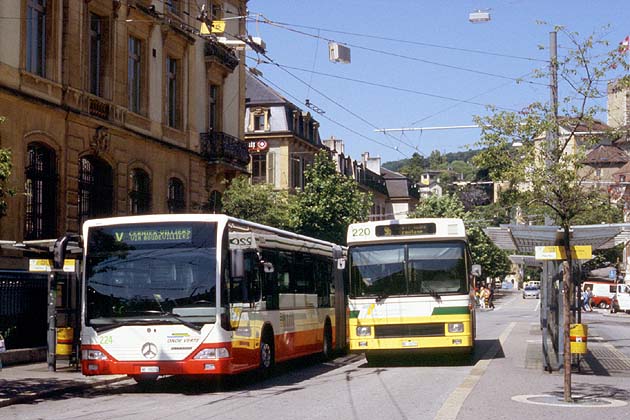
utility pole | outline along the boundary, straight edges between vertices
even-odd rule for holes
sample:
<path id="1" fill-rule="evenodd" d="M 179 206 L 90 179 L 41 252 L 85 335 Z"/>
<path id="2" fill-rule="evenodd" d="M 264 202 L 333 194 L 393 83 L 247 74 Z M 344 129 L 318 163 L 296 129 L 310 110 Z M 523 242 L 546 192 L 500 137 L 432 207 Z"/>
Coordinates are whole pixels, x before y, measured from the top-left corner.
<path id="1" fill-rule="evenodd" d="M 571 317 L 570 304 L 572 294 L 573 266 L 573 260 L 570 247 L 570 226 L 563 223 L 563 244 L 566 255 L 566 260 L 563 264 L 563 285 L 562 290 L 563 310 L 563 318 L 562 333 L 563 350 L 564 402 L 572 402 L 571 377 L 571 365 L 570 334 Z M 557 72 L 558 68 L 557 51 L 557 33 L 552 31 L 549 38 L 550 60 L 550 123 L 546 130 L 547 154 L 546 164 L 549 166 L 554 158 L 559 160 L 558 152 L 558 85 Z"/>

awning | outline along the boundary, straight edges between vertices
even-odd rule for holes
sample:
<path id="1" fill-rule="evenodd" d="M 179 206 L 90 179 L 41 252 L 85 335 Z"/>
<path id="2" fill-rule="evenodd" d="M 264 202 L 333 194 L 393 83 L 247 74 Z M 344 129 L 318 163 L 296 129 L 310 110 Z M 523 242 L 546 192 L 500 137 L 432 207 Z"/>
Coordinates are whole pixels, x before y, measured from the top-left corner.
<path id="1" fill-rule="evenodd" d="M 488 227 L 483 230 L 493 242 L 501 249 L 508 251 L 514 251 L 520 254 L 533 254 L 536 246 L 557 246 L 562 244 L 563 232 L 559 226 L 536 226 L 512 224 L 496 227 Z M 591 245 L 593 250 L 611 248 L 619 244 L 630 241 L 630 223 L 619 223 L 617 224 L 582 225 L 572 226 L 570 231 L 571 245 Z"/>

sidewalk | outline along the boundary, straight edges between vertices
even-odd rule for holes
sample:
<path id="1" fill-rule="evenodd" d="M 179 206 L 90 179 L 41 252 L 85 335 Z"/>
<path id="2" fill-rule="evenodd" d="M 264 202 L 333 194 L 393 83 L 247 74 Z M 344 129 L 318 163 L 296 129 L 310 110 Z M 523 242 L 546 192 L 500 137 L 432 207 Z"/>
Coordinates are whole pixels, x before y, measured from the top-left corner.
<path id="1" fill-rule="evenodd" d="M 85 376 L 73 367 L 68 367 L 64 361 L 59 361 L 56 372 L 50 372 L 46 363 L 25 364 L 5 366 L 0 371 L 0 407 L 31 401 L 44 397 L 59 394 L 64 392 L 78 390 L 111 383 L 127 380 L 127 376 L 122 375 L 108 376 Z"/>

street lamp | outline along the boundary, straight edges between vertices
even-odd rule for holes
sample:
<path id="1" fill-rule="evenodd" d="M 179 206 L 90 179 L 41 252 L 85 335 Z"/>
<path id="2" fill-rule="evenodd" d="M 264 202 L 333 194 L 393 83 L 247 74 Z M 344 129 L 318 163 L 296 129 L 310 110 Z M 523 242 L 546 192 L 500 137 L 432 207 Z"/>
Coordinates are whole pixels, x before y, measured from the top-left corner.
<path id="1" fill-rule="evenodd" d="M 490 9 L 478 9 L 475 11 L 470 13 L 469 16 L 469 22 L 474 23 L 481 23 L 490 21 L 491 19 L 490 12 L 489 14 Z"/>

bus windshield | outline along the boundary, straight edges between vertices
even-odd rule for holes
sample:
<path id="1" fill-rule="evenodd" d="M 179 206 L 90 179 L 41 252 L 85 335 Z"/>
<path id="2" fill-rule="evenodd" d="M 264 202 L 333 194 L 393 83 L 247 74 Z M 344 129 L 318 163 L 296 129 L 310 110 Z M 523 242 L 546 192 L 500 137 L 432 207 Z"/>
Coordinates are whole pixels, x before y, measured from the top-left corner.
<path id="1" fill-rule="evenodd" d="M 442 294 L 455 293 L 467 293 L 468 289 L 464 242 L 424 242 L 401 244 L 382 244 L 351 247 L 349 251 L 351 268 L 350 281 L 350 297 L 371 297 L 384 298 L 390 296 L 399 296 L 428 294 L 437 297 Z"/>
<path id="2" fill-rule="evenodd" d="M 131 224 L 90 228 L 88 235 L 85 281 L 86 301 L 86 324 L 100 330 L 125 324 L 160 323 L 182 323 L 193 327 L 199 324 L 215 322 L 216 315 L 216 223 L 182 222 L 172 222 L 167 224 L 161 223 Z"/>

